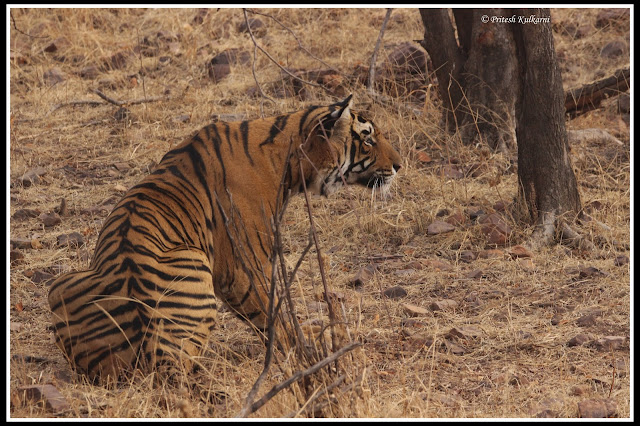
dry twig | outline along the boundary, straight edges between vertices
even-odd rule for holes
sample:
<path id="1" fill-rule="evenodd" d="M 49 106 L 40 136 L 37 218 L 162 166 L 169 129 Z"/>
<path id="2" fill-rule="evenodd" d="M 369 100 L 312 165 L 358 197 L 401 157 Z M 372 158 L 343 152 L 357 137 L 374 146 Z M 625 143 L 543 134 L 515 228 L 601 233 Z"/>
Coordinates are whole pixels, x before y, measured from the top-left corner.
<path id="1" fill-rule="evenodd" d="M 307 85 L 320 88 L 329 93 L 331 93 L 331 90 L 322 85 L 307 81 L 295 75 L 278 63 L 278 61 L 274 58 L 263 48 L 259 45 L 253 36 L 253 35 L 250 31 L 251 38 L 254 45 L 258 49 L 263 53 L 275 64 L 283 71 L 291 77 L 300 82 Z M 247 19 L 246 14 L 246 9 L 243 9 L 245 15 L 245 19 Z"/>

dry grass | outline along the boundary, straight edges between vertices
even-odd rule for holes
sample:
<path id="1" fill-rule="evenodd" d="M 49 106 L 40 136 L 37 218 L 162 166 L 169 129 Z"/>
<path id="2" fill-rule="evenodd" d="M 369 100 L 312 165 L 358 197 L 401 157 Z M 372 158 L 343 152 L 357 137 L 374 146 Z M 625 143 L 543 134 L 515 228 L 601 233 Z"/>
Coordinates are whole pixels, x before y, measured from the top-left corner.
<path id="1" fill-rule="evenodd" d="M 429 237 L 425 230 L 443 208 L 452 213 L 475 205 L 490 213 L 498 200 L 509 204 L 516 193 L 517 178 L 504 155 L 460 145 L 438 128 L 440 114 L 430 94 L 426 99 L 420 119 L 401 110 L 373 104 L 369 112 L 406 159 L 390 200 L 372 199 L 369 191 L 351 187 L 328 199 L 314 198 L 311 202 L 332 288 L 341 294 L 352 334 L 365 343 L 349 364 L 351 378 L 364 374 L 360 394 L 346 395 L 324 415 L 339 417 L 531 417 L 547 409 L 559 417 L 577 417 L 577 403 L 588 398 L 613 398 L 617 417 L 630 417 L 630 369 L 629 340 L 613 351 L 600 351 L 590 345 L 569 347 L 566 342 L 581 332 L 595 339 L 610 335 L 630 337 L 630 266 L 613 266 L 616 256 L 630 253 L 630 185 L 629 128 L 616 113 L 614 102 L 569 123 L 569 128 L 603 127 L 622 140 L 625 146 L 571 146 L 584 205 L 598 200 L 601 206 L 592 216 L 608 226 L 581 229 L 603 250 L 598 256 L 556 245 L 533 254 L 534 271 L 504 255 L 465 263 L 460 256 L 464 250 L 479 252 L 489 247 L 479 225 L 470 222 L 450 233 Z M 255 84 L 250 66 L 233 66 L 230 76 L 215 85 L 207 75 L 206 64 L 216 52 L 235 47 L 254 52 L 250 37 L 235 28 L 244 20 L 241 9 L 211 9 L 201 25 L 192 21 L 199 11 L 191 9 L 20 9 L 12 11 L 18 30 L 11 28 L 10 99 L 10 182 L 39 165 L 48 171 L 35 186 L 10 188 L 10 214 L 25 208 L 51 212 L 65 199 L 69 212 L 56 227 L 46 229 L 38 218 L 10 221 L 11 238 L 38 239 L 42 248 L 19 250 L 25 257 L 10 267 L 10 365 L 11 417 L 233 417 L 240 411 L 248 390 L 261 372 L 264 350 L 258 338 L 228 312 L 222 312 L 207 355 L 207 373 L 191 379 L 203 389 L 227 394 L 223 400 L 202 401 L 185 392 L 153 386 L 148 377 L 135 378 L 126 386 L 95 387 L 74 376 L 52 339 L 46 284 L 33 282 L 33 271 L 57 272 L 87 267 L 98 233 L 111 205 L 173 146 L 220 114 L 245 114 L 250 117 L 295 110 L 306 104 L 335 101 L 324 93 L 309 89 L 310 99 L 282 98 L 275 104 L 245 94 Z M 346 74 L 369 61 L 385 9 L 280 9 L 266 11 L 291 28 L 307 49 Z M 556 47 L 563 52 L 565 89 L 583 84 L 629 64 L 629 55 L 605 63 L 598 55 L 602 46 L 615 38 L 629 41 L 629 20 L 574 38 L 556 28 Z M 269 18 L 261 17 L 268 32 L 257 40 L 286 67 L 311 69 L 324 67 L 299 49 L 293 36 Z M 179 35 L 170 49 L 148 57 L 134 54 L 123 69 L 99 72 L 93 79 L 81 78 L 80 70 L 156 37 L 160 30 Z M 283 224 L 283 239 L 292 265 L 307 242 L 309 224 L 303 196 L 292 201 Z M 130 106 L 130 121 L 115 121 L 116 106 L 66 106 L 50 112 L 55 105 L 76 100 L 98 100 L 89 90 L 97 88 L 118 100 L 168 95 L 171 100 Z M 18 386 L 53 382 L 70 404 L 70 410 L 57 414 L 18 397 Z M 417 9 L 398 9 L 393 12 L 383 44 L 422 39 L 423 29 Z M 313 254 L 300 270 L 296 295 L 303 305 L 311 305 L 321 281 Z M 482 163 L 486 170 L 476 178 L 446 179 L 435 173 L 435 162 L 454 156 L 461 164 Z M 292 393 L 283 392 L 255 414 L 260 417 L 277 417 L 295 413 L 299 407 Z M 457 308 L 428 314 L 408 321 L 403 302 L 425 307 L 443 298 L 458 301 Z M 552 11 L 553 22 L 593 24 L 599 9 Z M 383 256 L 373 279 L 357 290 L 348 284 L 361 267 Z M 281 79 L 280 70 L 258 53 L 256 71 L 262 85 Z M 57 248 L 57 235 L 80 231 L 87 241 L 86 248 Z M 477 338 L 458 340 L 447 336 L 451 328 L 471 324 L 481 331 Z M 516 222 L 507 247 L 524 242 L 531 230 Z M 408 293 L 404 300 L 381 298 L 380 289 L 401 285 Z M 580 328 L 574 320 L 593 311 L 599 311 L 595 325 Z M 44 74 L 54 67 L 64 73 L 64 81 L 51 85 Z M 576 268 L 593 266 L 606 274 L 579 278 Z M 428 261 L 437 258 L 452 264 L 451 270 L 435 270 Z M 435 161 L 426 165 L 417 160 L 416 149 L 427 152 Z M 355 87 L 356 100 L 370 102 L 362 87 Z M 284 378 L 274 371 L 263 391 Z M 482 269 L 482 278 L 465 278 L 468 271 Z M 25 362 L 21 355 L 43 357 L 43 362 Z M 42 52 L 54 40 L 57 52 Z M 102 212 L 89 210 L 101 204 L 108 207 Z M 559 314 L 557 326 L 550 321 Z"/>

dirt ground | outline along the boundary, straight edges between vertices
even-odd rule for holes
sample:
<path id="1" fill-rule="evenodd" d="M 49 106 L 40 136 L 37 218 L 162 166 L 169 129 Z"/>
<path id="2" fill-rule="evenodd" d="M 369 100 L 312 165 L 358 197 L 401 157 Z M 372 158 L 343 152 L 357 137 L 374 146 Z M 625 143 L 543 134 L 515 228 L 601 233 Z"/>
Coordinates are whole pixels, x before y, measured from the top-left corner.
<path id="1" fill-rule="evenodd" d="M 533 230 L 510 214 L 517 187 L 516 154 L 495 153 L 484 147 L 461 146 L 455 136 L 443 133 L 432 68 L 420 85 L 390 77 L 378 88 L 394 101 L 384 104 L 370 99 L 363 85 L 386 9 L 263 9 L 247 12 L 255 40 L 280 66 L 255 48 L 241 9 L 36 9 L 10 9 L 9 196 L 8 381 L 11 418 L 236 417 L 262 368 L 265 348 L 249 328 L 222 307 L 220 323 L 210 340 L 208 374 L 198 382 L 219 398 L 200 399 L 187 391 L 156 387 L 147 376 L 114 386 L 94 386 L 74 374 L 53 340 L 47 296 L 51 279 L 63 272 L 87 267 L 102 223 L 125 191 L 153 169 L 164 153 L 210 121 L 253 118 L 297 110 L 307 105 L 333 103 L 353 91 L 357 109 L 366 110 L 405 159 L 389 198 L 383 199 L 362 188 L 349 187 L 327 198 L 312 197 L 311 206 L 329 283 L 338 300 L 353 340 L 363 343 L 350 357 L 344 386 L 338 386 L 322 416 L 364 418 L 506 418 L 602 416 L 628 419 L 632 415 L 631 254 L 631 171 L 628 97 L 614 96 L 597 109 L 567 122 L 568 130 L 603 129 L 616 139 L 579 141 L 570 147 L 583 205 L 593 219 L 578 228 L 595 247 L 590 251 L 559 244 L 530 253 L 521 247 Z M 566 90 L 609 76 L 630 64 L 630 12 L 607 9 L 552 9 L 552 26 Z M 377 64 L 385 64 L 404 43 L 422 39 L 424 29 L 417 9 L 394 9 L 385 33 Z M 309 217 L 303 196 L 291 201 L 281 228 L 288 267 L 294 266 L 308 241 Z M 314 248 L 297 274 L 295 296 L 307 314 L 327 313 Z M 289 388 L 252 415 L 257 417 L 312 416 Z M 506 227 L 502 240 L 494 240 L 486 225 L 490 215 Z M 291 80 L 279 66 L 331 89 L 333 93 Z M 287 377 L 275 369 L 263 386 L 259 395 Z M 219 58 L 232 48 L 230 64 Z M 434 231 L 438 221 L 452 225 Z"/>

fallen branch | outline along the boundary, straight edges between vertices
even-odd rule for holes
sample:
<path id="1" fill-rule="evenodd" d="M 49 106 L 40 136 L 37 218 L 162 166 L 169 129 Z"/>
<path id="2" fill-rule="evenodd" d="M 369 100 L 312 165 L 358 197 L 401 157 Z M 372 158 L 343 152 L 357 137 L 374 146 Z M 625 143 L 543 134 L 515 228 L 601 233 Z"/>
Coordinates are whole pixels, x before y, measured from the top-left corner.
<path id="1" fill-rule="evenodd" d="M 118 106 L 127 106 L 160 101 L 171 100 L 170 97 L 163 96 L 144 98 L 131 100 L 119 101 L 109 97 L 99 90 L 93 88 L 92 92 L 96 94 L 106 102 L 87 100 L 75 100 L 54 105 L 47 114 L 47 116 L 57 110 L 64 107 L 71 106 L 84 105 L 97 106 L 111 104 Z"/>
<path id="2" fill-rule="evenodd" d="M 617 95 L 630 89 L 630 68 L 617 70 L 614 75 L 609 77 L 583 86 L 579 88 L 568 90 L 565 94 L 565 109 L 570 118 L 575 118 L 582 114 L 597 108 L 603 100 L 611 96 Z"/>

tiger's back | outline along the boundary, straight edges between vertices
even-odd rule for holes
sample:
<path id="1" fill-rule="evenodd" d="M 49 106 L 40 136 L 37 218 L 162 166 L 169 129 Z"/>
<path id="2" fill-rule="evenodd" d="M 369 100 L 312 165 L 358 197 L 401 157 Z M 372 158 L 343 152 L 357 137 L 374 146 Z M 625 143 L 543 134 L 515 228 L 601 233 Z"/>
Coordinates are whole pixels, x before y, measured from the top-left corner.
<path id="1" fill-rule="evenodd" d="M 215 123 L 205 127 L 165 155 L 154 172 L 129 190 L 107 218 L 100 233 L 89 270 L 64 274 L 53 283 L 49 296 L 57 343 L 77 370 L 91 377 L 114 376 L 138 368 L 146 370 L 179 360 L 188 364 L 199 354 L 216 322 L 217 303 L 221 300 L 242 318 L 251 322 L 259 329 L 266 328 L 267 284 L 265 277 L 270 277 L 271 234 L 270 217 L 282 207 L 287 194 L 300 191 L 304 183 L 311 191 L 326 195 L 336 190 L 343 182 L 387 187 L 400 166 L 400 157 L 370 122 L 352 113 L 350 97 L 344 102 L 323 107 L 311 107 L 297 112 L 264 119 L 232 123 Z M 285 185 L 284 195 L 278 196 L 282 181 Z"/>

